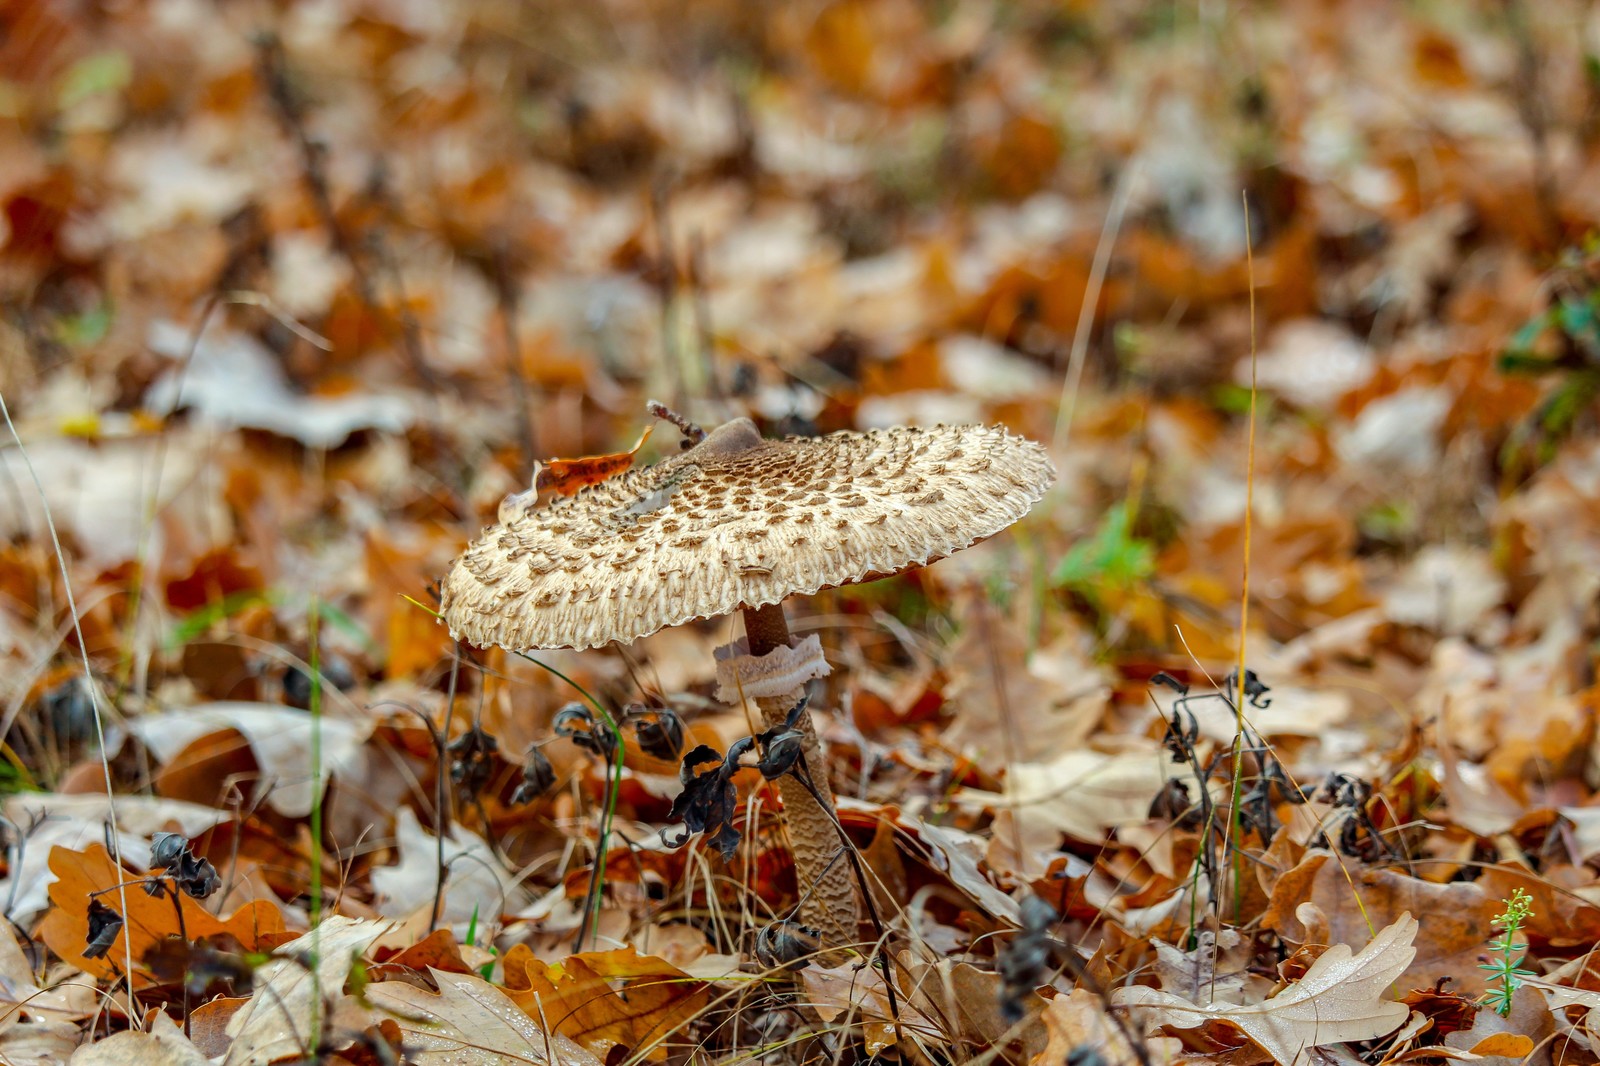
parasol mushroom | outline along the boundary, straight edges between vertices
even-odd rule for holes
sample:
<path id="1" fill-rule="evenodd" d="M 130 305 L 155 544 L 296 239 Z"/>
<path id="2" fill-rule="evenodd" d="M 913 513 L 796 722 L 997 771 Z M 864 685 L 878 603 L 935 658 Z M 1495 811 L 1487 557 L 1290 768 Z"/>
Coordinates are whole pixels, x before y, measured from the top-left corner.
<path id="1" fill-rule="evenodd" d="M 790 596 L 885 577 L 938 560 L 998 533 L 1023 516 L 1050 486 L 1055 474 L 1041 446 L 993 426 L 944 426 L 836 433 L 820 438 L 763 439 L 750 419 L 738 418 L 706 434 L 676 418 L 694 443 L 681 453 L 532 508 L 519 499 L 454 561 L 442 584 L 442 615 L 455 639 L 515 651 L 625 643 L 689 620 L 743 612 L 746 638 L 717 650 L 719 699 L 755 701 L 769 726 L 782 723 L 810 680 L 830 673 L 817 636 L 791 639 L 781 603 Z M 848 864 L 834 861 L 839 841 L 832 817 L 800 783 L 786 774 L 778 783 L 803 901 L 799 918 L 834 946 L 854 941 L 859 904 Z M 809 711 L 799 717 L 806 767 L 823 803 L 833 806 L 828 776 Z"/>

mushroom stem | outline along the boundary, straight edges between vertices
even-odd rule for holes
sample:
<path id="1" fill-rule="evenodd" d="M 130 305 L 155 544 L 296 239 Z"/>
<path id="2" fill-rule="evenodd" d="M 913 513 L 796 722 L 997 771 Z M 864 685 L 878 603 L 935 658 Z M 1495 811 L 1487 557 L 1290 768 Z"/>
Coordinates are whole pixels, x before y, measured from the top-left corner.
<path id="1" fill-rule="evenodd" d="M 797 883 L 803 898 L 798 916 L 801 922 L 818 930 L 824 945 L 835 948 L 856 941 L 859 916 L 858 900 L 849 862 L 834 861 L 840 844 L 833 811 L 834 805 L 827 768 L 809 710 L 804 710 L 796 724 L 802 735 L 806 768 L 816 795 L 790 774 L 778 779 L 794 859 Z M 758 658 L 790 643 L 790 635 L 781 603 L 743 610 L 749 654 Z M 805 694 L 802 686 L 782 696 L 756 698 L 767 728 L 782 726 L 792 708 Z"/>
<path id="2" fill-rule="evenodd" d="M 764 656 L 779 647 L 787 647 L 791 638 L 784 610 L 780 602 L 755 608 L 745 607 L 742 612 L 745 625 L 749 654 L 758 657 Z"/>

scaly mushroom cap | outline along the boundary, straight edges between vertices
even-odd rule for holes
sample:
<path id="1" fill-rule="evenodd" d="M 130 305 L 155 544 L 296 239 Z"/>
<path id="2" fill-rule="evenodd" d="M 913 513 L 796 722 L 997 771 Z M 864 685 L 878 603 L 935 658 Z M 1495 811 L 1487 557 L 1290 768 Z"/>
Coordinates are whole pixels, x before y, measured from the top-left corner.
<path id="1" fill-rule="evenodd" d="M 710 618 L 924 565 L 1000 532 L 1025 514 L 1055 479 L 1043 447 L 993 426 L 947 426 L 836 433 L 825 437 L 763 440 L 749 419 L 737 419 L 710 433 L 698 446 L 648 467 L 632 470 L 487 529 L 453 563 L 442 585 L 442 613 L 453 638 L 520 651 L 541 648 L 585 648 L 636 639 L 694 618 Z"/>

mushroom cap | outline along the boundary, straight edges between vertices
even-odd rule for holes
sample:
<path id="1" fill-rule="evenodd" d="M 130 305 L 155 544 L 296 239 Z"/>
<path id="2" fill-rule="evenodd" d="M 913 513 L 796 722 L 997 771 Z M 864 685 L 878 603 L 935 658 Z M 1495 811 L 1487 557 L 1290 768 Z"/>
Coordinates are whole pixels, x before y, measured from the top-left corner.
<path id="1" fill-rule="evenodd" d="M 998 533 L 1024 515 L 1055 479 L 1043 447 L 993 426 L 944 426 L 835 433 L 824 437 L 763 440 L 749 419 L 737 419 L 713 431 L 697 446 L 645 468 L 635 469 L 490 526 L 454 561 L 442 584 L 441 612 L 453 638 L 515 651 L 545 648 L 586 648 L 634 640 L 669 626 L 779 602 L 792 595 L 883 577 L 940 559 Z"/>

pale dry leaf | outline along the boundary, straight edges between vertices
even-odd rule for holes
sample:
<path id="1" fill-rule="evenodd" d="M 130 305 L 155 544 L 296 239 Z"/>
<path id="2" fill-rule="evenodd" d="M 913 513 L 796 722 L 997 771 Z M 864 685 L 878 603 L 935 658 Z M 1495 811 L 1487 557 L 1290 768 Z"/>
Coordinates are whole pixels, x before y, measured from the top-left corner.
<path id="1" fill-rule="evenodd" d="M 1029 1060 L 1044 1049 L 1047 1034 L 1038 1018 L 1047 1001 L 1032 993 L 1021 998 L 1025 1018 L 1015 1023 L 1007 1019 L 1003 1013 L 1004 980 L 999 973 L 947 958 L 920 958 L 905 950 L 897 956 L 909 1002 L 930 1018 L 937 1019 L 949 1038 L 962 1037 L 979 1046 L 1004 1045 L 1014 1039 L 1020 1041 Z"/>
<path id="2" fill-rule="evenodd" d="M 1325 409 L 1335 404 L 1347 393 L 1366 384 L 1375 373 L 1377 365 L 1373 350 L 1343 326 L 1323 319 L 1295 319 L 1283 323 L 1274 330 L 1252 367 L 1250 359 L 1241 359 L 1236 367 L 1235 380 L 1248 387 L 1253 376 L 1260 388 L 1282 396 L 1300 407 Z"/>
<path id="3" fill-rule="evenodd" d="M 1259 1004 L 1217 1003 L 1201 1005 L 1170 993 L 1139 986 L 1116 989 L 1112 996 L 1116 1005 L 1147 1008 L 1144 1022 L 1152 1028 L 1167 1025 L 1181 1029 L 1195 1028 L 1209 1021 L 1225 1021 L 1234 1024 L 1284 1066 L 1306 1066 L 1312 1061 L 1311 1048 L 1384 1035 L 1404 1023 L 1410 1012 L 1404 1005 L 1382 999 L 1388 987 L 1411 964 L 1418 924 L 1408 913 L 1383 930 L 1358 954 L 1342 943 L 1329 948 L 1295 984 Z"/>
<path id="4" fill-rule="evenodd" d="M 48 908 L 48 888 L 57 878 L 48 866 L 48 858 L 55 845 L 76 851 L 91 843 L 106 840 L 112 807 L 104 794 L 19 793 L 6 799 L 0 809 L 6 819 L 25 830 L 25 842 L 19 862 L 12 864 L 11 876 L 0 880 L 0 897 L 10 901 L 8 916 L 25 926 Z M 118 795 L 114 806 L 121 857 L 137 865 L 147 865 L 150 857 L 149 838 L 158 831 L 175 831 L 192 838 L 232 818 L 227 812 L 175 799 L 134 795 Z"/>
<path id="5" fill-rule="evenodd" d="M 448 870 L 441 918 L 444 922 L 466 924 L 477 918 L 497 927 L 499 915 L 515 912 L 527 904 L 528 898 L 487 843 L 464 827 L 454 825 L 442 852 Z M 380 914 L 406 914 L 433 902 L 440 873 L 438 867 L 438 838 L 424 829 L 410 807 L 400 807 L 395 829 L 400 859 L 397 864 L 372 868 L 371 878 Z"/>
<path id="6" fill-rule="evenodd" d="M 1495 568 L 1487 550 L 1468 546 L 1438 544 L 1423 548 L 1384 594 L 1383 611 L 1392 622 L 1425 628 L 1440 634 L 1461 635 L 1471 630 L 1476 623 L 1503 602 L 1507 583 Z"/>
<path id="7" fill-rule="evenodd" d="M 193 348 L 192 356 L 155 381 L 144 396 L 145 407 L 162 414 L 189 407 L 207 421 L 224 426 L 265 430 L 315 448 L 334 448 L 359 429 L 400 433 L 415 420 L 411 401 L 401 395 L 386 395 L 373 391 L 332 397 L 308 396 L 291 391 L 279 362 L 263 345 L 244 334 L 214 331 Z M 148 340 L 151 350 L 175 360 L 184 360 L 190 353 L 191 329 L 161 320 L 152 326 Z"/>
<path id="8" fill-rule="evenodd" d="M 987 843 L 983 837 L 951 827 L 931 825 L 901 813 L 897 819 L 897 826 L 911 831 L 927 847 L 929 863 L 981 905 L 987 913 L 1020 925 L 1020 909 L 1018 903 L 987 879 L 977 861 L 984 856 Z M 843 798 L 840 807 L 850 806 L 853 801 Z"/>
<path id="9" fill-rule="evenodd" d="M 1151 798 L 1159 793 L 1168 778 L 1180 770 L 1158 752 L 1115 754 L 1079 750 L 1067 752 L 1046 763 L 1017 763 L 1007 770 L 1004 795 L 963 788 L 953 796 L 958 805 L 1019 809 L 1025 819 L 1044 823 L 1075 839 L 1096 845 L 1104 841 L 1107 830 L 1148 821 Z"/>
<path id="10" fill-rule="evenodd" d="M 32 969 L 25 957 L 10 923 L 0 924 L 0 1034 L 13 1026 L 22 1018 L 19 1007 L 27 1004 L 38 990 Z"/>
<path id="11" fill-rule="evenodd" d="M 1054 997 L 1046 1004 L 1041 1016 L 1046 1029 L 1047 1043 L 1042 1053 L 1030 1061 L 1038 1064 L 1067 1062 L 1071 1053 L 1082 1047 L 1094 1048 L 1107 1066 L 1156 1066 L 1177 1061 L 1183 1047 L 1176 1039 L 1161 1037 L 1147 1039 L 1143 1056 L 1130 1042 L 1131 1027 L 1126 1034 L 1116 1024 L 1099 997 L 1084 989 L 1073 989 L 1069 994 Z"/>
<path id="12" fill-rule="evenodd" d="M 1197 1002 L 1201 999 L 1242 1002 L 1242 994 L 1252 953 L 1252 945 L 1235 930 L 1225 928 L 1220 935 L 1211 929 L 1198 932 L 1196 947 L 1188 952 L 1159 939 L 1150 941 L 1156 952 L 1155 973 L 1162 989 Z"/>
<path id="13" fill-rule="evenodd" d="M 275 950 L 273 960 L 257 970 L 251 1001 L 232 1016 L 226 1028 L 231 1044 L 222 1066 L 247 1066 L 305 1053 L 305 1038 L 326 1015 L 325 999 L 339 995 L 355 960 L 393 923 L 336 916 L 327 919 L 316 929 Z"/>
<path id="14" fill-rule="evenodd" d="M 403 981 L 386 981 L 366 988 L 367 1012 L 371 1022 L 392 1019 L 402 1031 L 407 1062 L 420 1066 L 496 1066 L 507 1063 L 525 1063 L 543 1066 L 599 1066 L 600 1060 L 566 1036 L 542 1029 L 539 1022 L 524 1012 L 499 989 L 475 976 L 430 970 L 440 990 L 436 995 Z"/>
<path id="15" fill-rule="evenodd" d="M 321 717 L 321 778 L 313 782 L 310 772 L 313 717 L 297 708 L 265 703 L 218 701 L 168 713 L 141 716 L 128 722 L 126 729 L 144 743 L 161 764 L 167 763 L 197 739 L 223 729 L 233 729 L 246 739 L 261 771 L 253 800 L 263 800 L 281 815 L 293 818 L 308 817 L 315 798 L 331 778 L 357 771 L 362 764 L 360 748 L 372 731 L 373 719 L 353 720 L 326 715 Z"/>
<path id="16" fill-rule="evenodd" d="M 1420 474 L 1437 465 L 1441 450 L 1439 434 L 1453 401 L 1451 395 L 1442 388 L 1411 387 L 1368 402 L 1351 427 L 1335 435 L 1336 452 L 1343 463 L 1354 470 L 1368 465 Z"/>
<path id="17" fill-rule="evenodd" d="M 0 1062 L 10 1066 L 24 1066 L 31 1063 L 47 1064 L 55 1066 L 68 1060 L 78 1046 L 81 1038 L 80 1027 L 74 1023 L 54 1021 L 30 1021 L 13 1026 L 0 1036 Z"/>
<path id="18" fill-rule="evenodd" d="M 1005 402 L 1037 395 L 1050 387 L 1050 378 L 1037 362 L 1018 355 L 1012 350 L 985 338 L 966 334 L 953 334 L 938 343 L 939 361 L 954 394 L 973 397 L 986 402 Z"/>
<path id="19" fill-rule="evenodd" d="M 72 1057 L 70 1066 L 207 1066 L 208 1059 L 165 1013 L 157 1012 L 149 1031 L 128 1030 L 80 1047 Z"/>
<path id="20" fill-rule="evenodd" d="M 229 543 L 233 523 L 214 480 L 198 476 L 215 454 L 214 440 L 210 452 L 198 433 L 180 430 L 155 439 L 114 439 L 91 442 L 65 438 L 34 441 L 27 445 L 26 456 L 40 477 L 49 511 L 62 537 L 70 535 L 82 562 L 105 570 L 135 557 L 150 525 L 148 515 L 158 514 L 157 526 L 163 537 L 172 537 L 197 554 Z M 48 540 L 44 508 L 33 490 L 19 494 L 8 493 L 0 510 L 0 537 L 28 536 L 41 543 Z M 0 446 L 0 483 L 31 485 L 23 450 Z M 176 565 L 169 557 L 163 564 Z"/>
<path id="21" fill-rule="evenodd" d="M 1246 722 L 1256 734 L 1265 737 L 1287 736 L 1318 737 L 1345 721 L 1349 716 L 1351 701 L 1349 694 L 1302 687 L 1273 685 L 1270 701 L 1261 707 L 1247 707 Z M 1236 716 L 1230 706 L 1221 699 L 1203 699 L 1189 705 L 1202 735 L 1225 744 L 1232 742 L 1237 730 Z M 1192 695 L 1207 696 L 1210 691 L 1193 691 Z"/>
<path id="22" fill-rule="evenodd" d="M 874 1053 L 898 1042 L 902 1035 L 920 1041 L 938 1038 L 944 1031 L 943 1026 L 927 1016 L 897 988 L 896 1003 L 891 1007 L 883 977 L 877 967 L 847 964 L 837 967 L 809 966 L 801 972 L 805 1003 L 824 1023 L 863 1027 L 869 1052 Z"/>
<path id="23" fill-rule="evenodd" d="M 1573 846 L 1579 859 L 1585 863 L 1600 854 L 1600 807 L 1559 807 L 1558 811 L 1573 827 Z"/>

